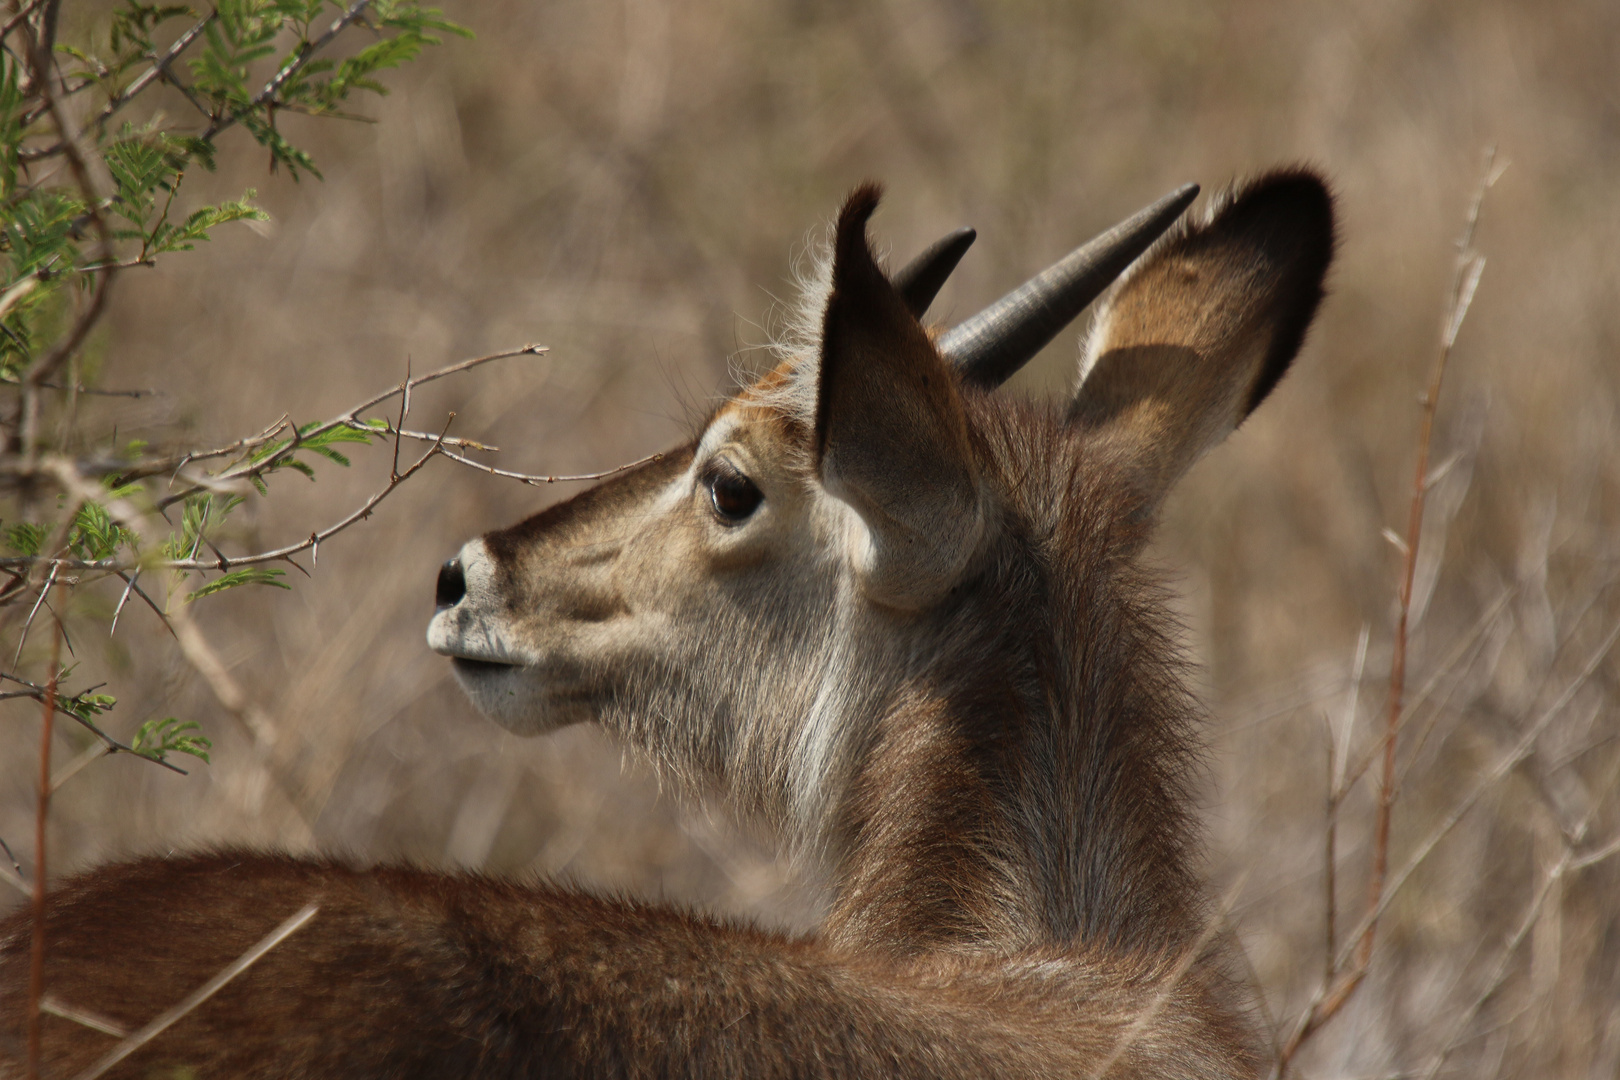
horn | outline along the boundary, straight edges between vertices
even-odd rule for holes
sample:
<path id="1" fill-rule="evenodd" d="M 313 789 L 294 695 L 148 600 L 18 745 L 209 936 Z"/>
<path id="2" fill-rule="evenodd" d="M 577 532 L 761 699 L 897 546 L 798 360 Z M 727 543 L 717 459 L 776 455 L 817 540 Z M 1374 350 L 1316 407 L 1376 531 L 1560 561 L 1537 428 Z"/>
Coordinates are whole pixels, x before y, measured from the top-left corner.
<path id="1" fill-rule="evenodd" d="M 1059 333 L 1180 217 L 1199 192 L 1198 184 L 1187 184 L 1104 232 L 1023 285 L 943 335 L 938 344 L 939 352 L 959 369 L 965 381 L 992 388 L 1006 381 Z"/>
<path id="2" fill-rule="evenodd" d="M 964 227 L 947 234 L 908 263 L 892 277 L 892 283 L 913 316 L 921 319 L 945 282 L 976 238 L 976 230 Z"/>

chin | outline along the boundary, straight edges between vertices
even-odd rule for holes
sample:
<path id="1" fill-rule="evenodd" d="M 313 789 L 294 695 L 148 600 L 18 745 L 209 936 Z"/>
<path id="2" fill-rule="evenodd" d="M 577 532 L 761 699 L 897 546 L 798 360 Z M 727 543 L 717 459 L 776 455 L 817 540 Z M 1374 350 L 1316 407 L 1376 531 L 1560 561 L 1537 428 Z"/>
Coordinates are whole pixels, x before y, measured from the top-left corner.
<path id="1" fill-rule="evenodd" d="M 536 735 L 593 719 L 594 713 L 585 702 L 560 696 L 549 690 L 541 673 L 534 667 L 482 661 L 458 657 L 451 661 L 457 682 L 477 709 L 489 719 L 506 729 L 520 735 Z"/>

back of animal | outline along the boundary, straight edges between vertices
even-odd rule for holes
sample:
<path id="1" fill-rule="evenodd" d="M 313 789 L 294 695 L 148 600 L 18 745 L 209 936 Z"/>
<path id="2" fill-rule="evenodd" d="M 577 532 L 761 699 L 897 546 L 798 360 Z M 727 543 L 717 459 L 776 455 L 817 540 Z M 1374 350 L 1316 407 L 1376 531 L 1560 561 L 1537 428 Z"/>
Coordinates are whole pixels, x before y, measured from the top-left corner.
<path id="1" fill-rule="evenodd" d="M 690 796 L 714 791 L 828 865 L 833 902 L 818 934 L 793 939 L 661 905 L 530 883 L 237 852 L 147 859 L 96 869 L 54 887 L 46 921 L 42 1073 L 282 1077 L 733 1076 L 1246 1076 L 1255 1070 L 1250 1031 L 1212 941 L 1190 804 L 1198 726 L 1160 584 L 1143 551 L 1166 492 L 1269 395 L 1297 353 L 1319 301 L 1334 242 L 1331 199 L 1314 174 L 1286 170 L 1245 185 L 1154 243 L 1196 194 L 1177 191 L 954 329 L 927 326 L 925 309 L 972 235 L 956 233 L 892 276 L 874 259 L 866 232 L 879 192 L 864 186 L 848 199 L 773 367 L 728 398 L 688 444 L 511 526 L 470 541 L 441 571 L 428 637 L 479 709 L 515 732 L 540 733 L 582 721 L 605 725 Z M 1078 392 L 1065 402 L 1026 401 L 996 388 L 1123 271 L 1083 346 Z M 27 1032 L 30 917 L 20 912 L 0 926 L 0 1075 L 21 1075 Z M 287 919 L 313 904 L 316 913 L 201 1002 L 187 1002 Z M 158 1019 L 173 1023 L 132 1048 L 127 1037 Z"/>

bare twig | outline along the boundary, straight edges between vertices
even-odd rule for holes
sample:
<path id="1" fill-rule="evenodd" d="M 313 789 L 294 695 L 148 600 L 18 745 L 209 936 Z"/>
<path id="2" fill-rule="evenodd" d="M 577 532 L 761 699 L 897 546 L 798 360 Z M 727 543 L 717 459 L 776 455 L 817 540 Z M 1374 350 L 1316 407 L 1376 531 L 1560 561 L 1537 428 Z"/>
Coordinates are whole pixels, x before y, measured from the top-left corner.
<path id="1" fill-rule="evenodd" d="M 488 466 L 447 450 L 442 450 L 442 455 L 461 464 L 492 475 L 517 480 L 532 486 L 537 486 L 568 482 L 575 482 L 599 480 L 638 468 L 644 465 L 661 460 L 665 454 L 659 452 L 600 472 L 568 475 L 539 475 L 519 473 Z"/>
<path id="2" fill-rule="evenodd" d="M 1324 979 L 1332 979 L 1332 958 L 1336 950 L 1337 896 L 1337 831 L 1340 803 L 1339 777 L 1333 734 L 1330 726 L 1326 740 L 1328 792 L 1325 808 L 1323 864 L 1323 889 L 1324 911 L 1323 927 L 1325 940 L 1324 963 Z M 1273 1050 L 1280 1049 L 1273 1038 Z"/>
<path id="3" fill-rule="evenodd" d="M 500 452 L 500 447 L 469 438 L 438 435 L 434 433 L 400 429 L 391 423 L 384 427 L 375 427 L 356 421 L 345 424 L 350 429 L 375 435 L 380 434 L 397 436 L 404 439 L 428 442 L 442 442 L 444 446 L 489 452 Z"/>
<path id="4" fill-rule="evenodd" d="M 96 388 L 80 384 L 68 385 L 45 381 L 38 384 L 40 389 L 69 390 L 77 394 L 106 397 L 116 397 L 136 399 L 161 395 L 161 391 L 154 389 L 121 390 Z M 22 385 L 14 380 L 0 379 L 0 385 Z"/>
<path id="5" fill-rule="evenodd" d="M 31 912 L 32 929 L 27 1010 L 27 1071 L 31 1080 L 37 1080 L 41 1058 L 41 1002 L 44 984 L 46 866 L 47 825 L 51 790 L 50 757 L 56 707 L 57 676 L 59 669 L 61 633 L 59 622 L 52 637 L 50 678 L 46 688 L 39 756 L 39 772 L 35 829 L 35 853 Z"/>
<path id="6" fill-rule="evenodd" d="M 125 1039 L 97 1062 L 77 1075 L 73 1080 L 96 1080 L 202 1004 L 278 945 L 307 924 L 319 912 L 316 904 L 310 904 L 276 927 L 273 931 L 183 1000 Z"/>
<path id="7" fill-rule="evenodd" d="M 1224 925 L 1247 880 L 1246 874 L 1233 883 L 1224 896 L 1218 910 L 1211 914 L 1198 938 L 1184 947 L 1170 971 L 1162 978 L 1148 1002 L 1141 1008 L 1115 1042 L 1108 1057 L 1091 1075 L 1098 1080 L 1107 1077 L 1118 1062 L 1157 1019 L 1194 963 L 1202 956 L 1219 929 Z"/>
<path id="8" fill-rule="evenodd" d="M 1430 485 L 1430 458 L 1434 421 L 1446 368 L 1484 267 L 1484 257 L 1473 250 L 1473 239 L 1486 193 L 1498 177 L 1494 147 L 1487 151 L 1482 178 L 1472 201 L 1458 246 L 1458 255 L 1438 350 L 1421 406 L 1418 440 L 1405 537 L 1392 537 L 1403 558 L 1384 732 L 1376 752 L 1381 758 L 1365 915 L 1347 948 L 1351 955 L 1332 958 L 1327 975 L 1279 1053 L 1272 1075 L 1282 1077 L 1305 1040 L 1340 1011 L 1365 978 L 1371 961 L 1379 916 L 1387 903 L 1386 883 L 1390 829 L 1396 794 L 1396 752 L 1404 702 L 1409 622 L 1425 504 Z"/>
<path id="9" fill-rule="evenodd" d="M 1435 668 L 1420 690 L 1405 703 L 1398 728 L 1403 733 L 1407 725 L 1415 719 L 1442 682 L 1483 643 L 1484 636 L 1506 609 L 1508 604 L 1521 591 L 1522 583 L 1507 586 L 1478 619 L 1468 633 L 1462 636 L 1452 650 Z M 1354 786 L 1371 766 L 1381 750 L 1381 742 L 1348 772 L 1341 787 L 1344 792 Z M 1427 739 L 1432 721 L 1417 735 L 1417 747 L 1421 747 Z M 1397 790 L 1404 771 L 1397 776 Z"/>
<path id="10" fill-rule="evenodd" d="M 1616 838 L 1608 843 L 1592 851 L 1575 858 L 1570 865 L 1570 870 L 1581 870 L 1596 864 L 1620 853 L 1620 838 Z"/>
<path id="11" fill-rule="evenodd" d="M 1364 934 L 1369 925 L 1375 924 L 1415 870 L 1420 866 L 1439 843 L 1486 793 L 1533 752 L 1536 741 L 1593 675 L 1620 639 L 1620 623 L 1617 623 L 1574 678 L 1551 704 L 1529 726 L 1514 747 L 1483 775 L 1420 845 L 1399 871 L 1390 878 L 1389 885 L 1378 904 L 1366 913 L 1354 936 Z M 1340 963 L 1350 958 L 1341 950 Z"/>
<path id="12" fill-rule="evenodd" d="M 41 1000 L 41 1009 L 44 1013 L 74 1022 L 103 1034 L 122 1039 L 127 1037 L 129 1032 L 112 1020 L 85 1009 L 70 1006 L 47 995 Z"/>
<path id="13" fill-rule="evenodd" d="M 1463 1033 L 1488 1001 L 1501 987 L 1507 976 L 1508 966 L 1536 924 L 1563 877 L 1569 873 L 1590 864 L 1590 857 L 1576 857 L 1575 846 L 1584 840 L 1607 795 L 1612 792 L 1619 775 L 1611 768 L 1608 782 L 1603 787 L 1604 797 L 1591 804 L 1566 835 L 1560 825 L 1560 856 L 1548 870 L 1514 930 L 1505 941 L 1480 992 L 1468 1006 L 1457 1015 L 1424 1075 L 1425 1080 L 1434 1080 L 1452 1052 L 1463 1043 Z"/>

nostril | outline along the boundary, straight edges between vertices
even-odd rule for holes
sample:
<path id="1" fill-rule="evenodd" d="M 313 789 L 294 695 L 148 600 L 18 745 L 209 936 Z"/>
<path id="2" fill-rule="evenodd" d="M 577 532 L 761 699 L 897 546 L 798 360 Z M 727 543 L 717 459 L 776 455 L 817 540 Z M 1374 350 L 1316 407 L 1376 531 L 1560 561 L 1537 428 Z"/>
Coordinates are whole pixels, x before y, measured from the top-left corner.
<path id="1" fill-rule="evenodd" d="M 436 608 L 441 609 L 453 606 L 465 598 L 466 590 L 465 578 L 459 559 L 454 558 L 443 564 L 437 577 L 435 600 Z"/>

